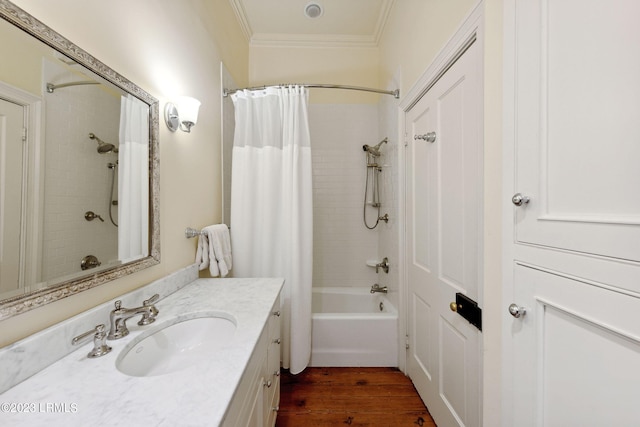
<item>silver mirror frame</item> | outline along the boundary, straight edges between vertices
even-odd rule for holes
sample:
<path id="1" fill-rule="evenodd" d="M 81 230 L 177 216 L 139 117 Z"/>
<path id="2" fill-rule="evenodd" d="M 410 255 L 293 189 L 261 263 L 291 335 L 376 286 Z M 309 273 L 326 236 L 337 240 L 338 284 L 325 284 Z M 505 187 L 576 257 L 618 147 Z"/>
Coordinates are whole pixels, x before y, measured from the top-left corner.
<path id="1" fill-rule="evenodd" d="M 150 110 L 149 119 L 150 148 L 149 153 L 150 182 L 149 191 L 150 215 L 149 222 L 150 256 L 95 273 L 90 273 L 81 277 L 0 301 L 0 321 L 76 294 L 160 263 L 159 181 L 159 102 L 154 97 L 47 26 L 7 0 L 0 0 L 0 18 L 21 29 L 32 36 L 89 69 L 123 90 L 133 95 L 149 105 Z"/>

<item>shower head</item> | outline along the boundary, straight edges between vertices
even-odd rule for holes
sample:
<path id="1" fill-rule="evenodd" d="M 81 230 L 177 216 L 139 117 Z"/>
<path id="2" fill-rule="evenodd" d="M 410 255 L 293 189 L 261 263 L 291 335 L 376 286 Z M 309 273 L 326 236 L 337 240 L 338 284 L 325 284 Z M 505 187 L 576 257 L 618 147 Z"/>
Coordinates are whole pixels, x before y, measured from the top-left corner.
<path id="1" fill-rule="evenodd" d="M 375 146 L 363 145 L 363 151 L 365 151 L 375 157 L 379 157 L 381 155 L 380 151 L 379 151 L 382 144 L 388 142 L 388 138 L 385 138 L 376 145 Z"/>
<path id="2" fill-rule="evenodd" d="M 99 154 L 104 154 L 112 152 L 117 152 L 114 145 L 112 144 L 107 144 L 100 145 L 97 150 Z"/>
<path id="3" fill-rule="evenodd" d="M 98 153 L 103 154 L 114 152 L 112 153 L 118 153 L 118 148 L 113 145 L 114 144 L 107 143 L 103 141 L 94 134 L 93 133 L 89 133 L 89 138 L 98 142 L 98 145 L 97 149 Z"/>

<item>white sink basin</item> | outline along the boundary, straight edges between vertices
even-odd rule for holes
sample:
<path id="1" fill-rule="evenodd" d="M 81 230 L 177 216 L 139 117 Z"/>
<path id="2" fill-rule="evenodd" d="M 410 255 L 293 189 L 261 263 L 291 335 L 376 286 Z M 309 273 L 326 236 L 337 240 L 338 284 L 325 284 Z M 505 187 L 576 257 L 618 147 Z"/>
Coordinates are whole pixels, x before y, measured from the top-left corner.
<path id="1" fill-rule="evenodd" d="M 216 317 L 201 317 L 184 320 L 161 329 L 149 336 L 136 343 L 135 342 L 125 347 L 116 360 L 116 368 L 125 374 L 138 377 L 163 375 L 184 369 L 204 361 L 210 361 L 215 356 L 215 351 L 228 344 L 233 338 L 236 327 L 234 321 L 227 318 L 214 316 Z"/>

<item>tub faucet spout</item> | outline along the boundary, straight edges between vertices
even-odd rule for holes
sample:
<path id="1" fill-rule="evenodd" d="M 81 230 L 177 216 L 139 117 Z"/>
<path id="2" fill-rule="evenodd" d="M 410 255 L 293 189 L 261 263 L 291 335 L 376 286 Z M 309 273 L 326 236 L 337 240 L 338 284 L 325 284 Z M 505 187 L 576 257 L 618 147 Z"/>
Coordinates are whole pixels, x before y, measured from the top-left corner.
<path id="1" fill-rule="evenodd" d="M 374 284 L 371 288 L 370 292 L 373 294 L 377 292 L 383 293 L 387 294 L 388 290 L 387 286 L 381 287 L 377 284 Z"/>

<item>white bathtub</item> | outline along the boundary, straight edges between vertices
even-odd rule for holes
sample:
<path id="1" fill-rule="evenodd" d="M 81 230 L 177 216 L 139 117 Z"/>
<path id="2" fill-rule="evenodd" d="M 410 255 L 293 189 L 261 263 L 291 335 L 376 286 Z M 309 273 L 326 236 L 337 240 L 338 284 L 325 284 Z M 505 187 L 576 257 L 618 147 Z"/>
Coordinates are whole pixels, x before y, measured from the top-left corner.
<path id="1" fill-rule="evenodd" d="M 361 366 L 398 367 L 398 311 L 382 293 L 370 294 L 370 288 L 354 287 L 314 287 L 312 299 L 312 352 L 310 366 L 321 367 L 357 367 Z"/>

